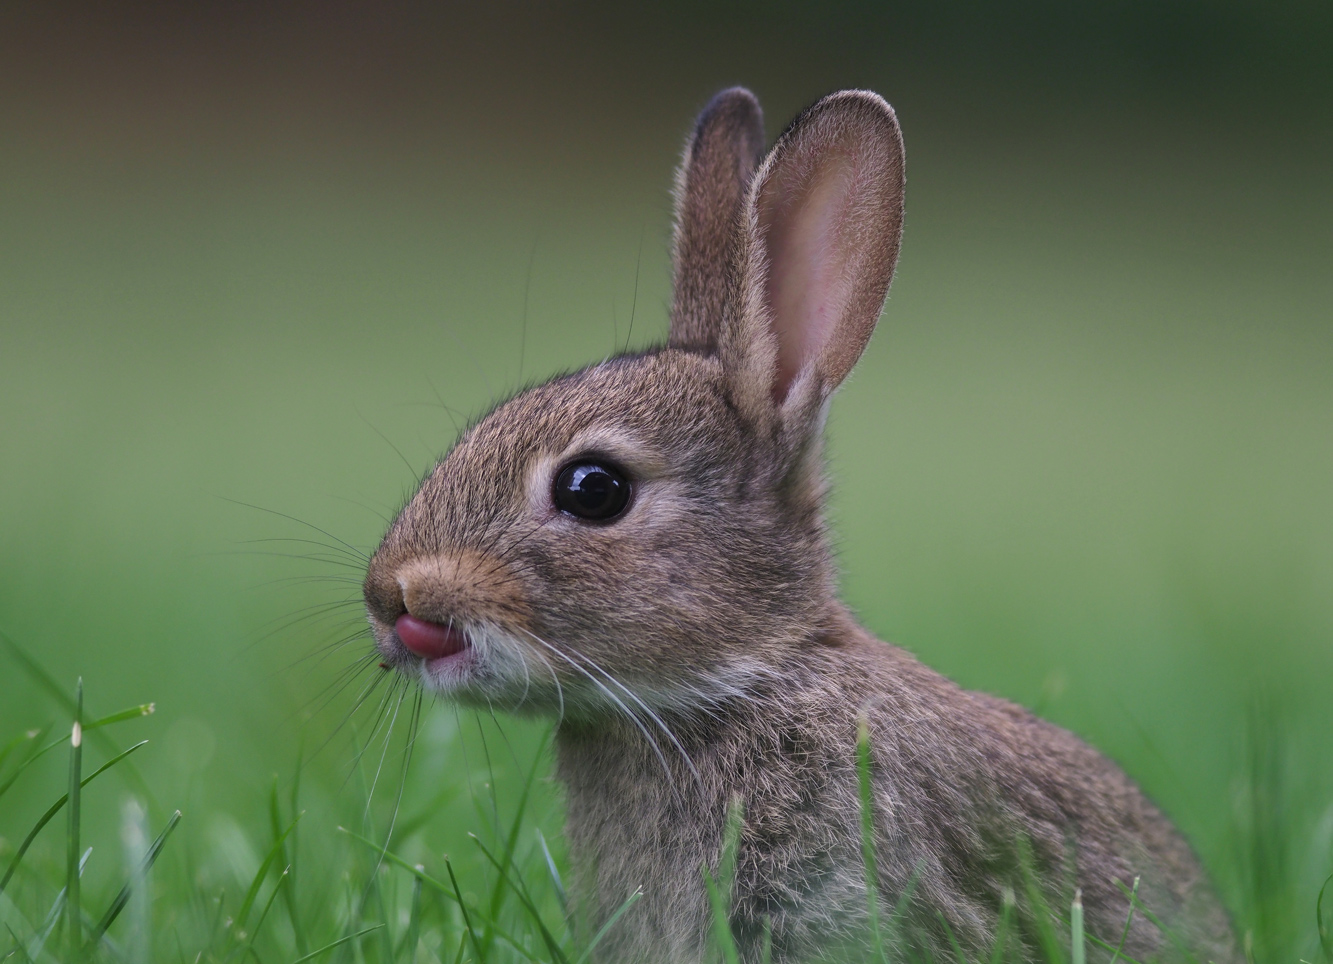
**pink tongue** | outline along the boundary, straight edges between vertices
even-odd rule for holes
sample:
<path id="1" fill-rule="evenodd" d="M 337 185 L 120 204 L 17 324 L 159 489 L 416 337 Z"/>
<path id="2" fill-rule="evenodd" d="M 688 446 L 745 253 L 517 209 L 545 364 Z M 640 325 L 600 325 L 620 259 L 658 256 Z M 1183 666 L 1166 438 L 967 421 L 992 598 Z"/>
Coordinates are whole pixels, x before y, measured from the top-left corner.
<path id="1" fill-rule="evenodd" d="M 425 659 L 437 659 L 455 655 L 467 647 L 467 641 L 463 633 L 450 627 L 422 620 L 405 613 L 396 620 L 395 631 L 406 648 L 414 654 Z"/>

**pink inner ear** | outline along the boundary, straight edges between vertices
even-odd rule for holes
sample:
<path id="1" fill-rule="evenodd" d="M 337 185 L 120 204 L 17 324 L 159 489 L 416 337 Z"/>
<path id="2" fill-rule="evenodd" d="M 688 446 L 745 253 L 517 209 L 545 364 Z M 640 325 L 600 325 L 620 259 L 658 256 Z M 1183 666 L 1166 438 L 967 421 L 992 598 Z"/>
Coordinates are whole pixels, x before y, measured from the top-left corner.
<path id="1" fill-rule="evenodd" d="M 761 224 L 767 244 L 769 262 L 766 290 L 773 328 L 778 340 L 778 357 L 773 390 L 774 399 L 781 404 L 797 376 L 819 355 L 828 343 L 847 306 L 851 288 L 846 243 L 855 175 L 854 159 L 848 156 L 837 159 L 825 156 L 820 163 L 778 183 L 770 182 L 768 203 L 761 214 Z"/>

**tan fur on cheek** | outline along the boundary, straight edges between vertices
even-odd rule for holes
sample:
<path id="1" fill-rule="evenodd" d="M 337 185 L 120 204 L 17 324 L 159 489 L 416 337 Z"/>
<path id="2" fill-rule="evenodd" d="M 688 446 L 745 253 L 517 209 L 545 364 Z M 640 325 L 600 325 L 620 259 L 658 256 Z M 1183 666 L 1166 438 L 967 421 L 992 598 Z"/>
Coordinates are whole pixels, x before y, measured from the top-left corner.
<path id="1" fill-rule="evenodd" d="M 421 619 L 439 623 L 458 622 L 485 623 L 527 630 L 530 625 L 530 607 L 519 573 L 498 560 L 473 550 L 462 550 L 457 552 L 413 558 L 400 565 L 395 573 L 408 612 Z"/>

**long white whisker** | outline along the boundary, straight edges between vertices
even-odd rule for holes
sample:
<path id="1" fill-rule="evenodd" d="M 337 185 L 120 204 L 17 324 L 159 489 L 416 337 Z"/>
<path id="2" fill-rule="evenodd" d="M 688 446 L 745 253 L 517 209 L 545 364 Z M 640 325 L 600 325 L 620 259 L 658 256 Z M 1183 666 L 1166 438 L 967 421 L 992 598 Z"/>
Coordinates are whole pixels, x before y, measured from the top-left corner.
<path id="1" fill-rule="evenodd" d="M 675 792 L 674 780 L 669 766 L 657 742 L 642 722 L 620 699 L 589 671 L 568 655 L 528 630 L 523 630 L 532 638 L 563 659 L 583 675 L 607 696 L 633 723 L 648 742 L 659 761 L 668 780 Z"/>
<path id="2" fill-rule="evenodd" d="M 367 801 L 363 820 L 368 817 L 370 808 L 388 751 L 392 735 L 401 706 L 407 692 L 405 687 L 400 694 L 394 708 L 393 714 L 386 731 L 383 748 L 379 762 L 367 796 Z"/>
<path id="3" fill-rule="evenodd" d="M 486 785 L 490 798 L 492 813 L 492 824 L 498 840 L 502 832 L 498 814 L 498 798 L 496 792 L 495 772 L 482 720 L 480 713 L 474 713 L 473 717 L 476 724 L 486 764 L 488 779 Z"/>
<path id="4" fill-rule="evenodd" d="M 702 780 L 686 750 L 671 730 L 642 698 L 631 689 L 601 667 L 588 656 L 570 647 L 571 653 L 583 660 L 640 706 L 665 734 L 678 751 L 696 780 Z"/>
<path id="5" fill-rule="evenodd" d="M 390 845 L 400 811 L 406 784 L 407 775 L 420 726 L 420 719 L 422 703 L 422 691 L 417 688 L 410 716 L 408 737 L 404 750 L 403 766 L 400 775 L 400 783 L 388 829 L 385 836 L 385 842 L 380 854 L 376 872 L 384 860 Z"/>
<path id="6" fill-rule="evenodd" d="M 355 765 L 359 767 L 366 752 L 370 750 L 380 728 L 383 724 L 389 707 L 400 687 L 405 687 L 401 680 L 395 678 L 391 681 L 387 690 L 382 696 L 376 709 L 372 727 L 367 733 L 364 744 L 358 750 L 355 759 Z M 371 682 L 371 688 L 384 678 L 383 676 L 374 676 Z M 359 708 L 359 704 L 353 708 L 353 713 Z"/>
<path id="7" fill-rule="evenodd" d="M 557 726 L 564 720 L 565 714 L 565 703 L 562 686 L 553 665 L 547 657 L 539 651 L 535 653 L 543 662 L 547 667 L 550 673 L 557 692 L 559 704 L 559 711 L 557 721 Z"/>
<path id="8" fill-rule="evenodd" d="M 517 705 L 521 706 L 527 699 L 531 689 L 531 673 L 527 661 L 520 658 L 519 662 L 523 669 L 525 678 L 525 687 Z"/>

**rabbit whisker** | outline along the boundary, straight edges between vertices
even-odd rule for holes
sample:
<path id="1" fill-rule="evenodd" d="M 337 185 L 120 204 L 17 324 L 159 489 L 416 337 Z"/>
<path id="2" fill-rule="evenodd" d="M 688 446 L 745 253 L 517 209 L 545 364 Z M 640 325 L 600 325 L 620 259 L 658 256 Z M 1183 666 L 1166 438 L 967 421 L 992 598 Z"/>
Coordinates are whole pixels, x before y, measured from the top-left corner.
<path id="1" fill-rule="evenodd" d="M 446 404 L 437 387 L 428 375 L 426 379 L 436 397 L 438 403 L 449 419 L 454 429 L 455 435 L 455 439 L 463 433 L 457 418 L 464 416 Z"/>
<path id="2" fill-rule="evenodd" d="M 238 545 L 263 545 L 273 543 L 283 543 L 314 546 L 340 556 L 360 562 L 361 556 L 341 546 L 307 538 L 291 537 L 265 537 L 238 541 Z"/>
<path id="3" fill-rule="evenodd" d="M 369 789 L 363 819 L 367 818 L 389 748 L 400 710 L 407 691 L 405 686 L 399 694 L 394 706 L 393 713 L 386 729 L 381 756 Z M 371 738 L 375 737 L 373 729 Z"/>
<path id="4" fill-rule="evenodd" d="M 380 674 L 375 674 L 360 693 L 354 706 L 321 744 L 316 752 L 322 751 L 346 726 L 351 725 L 354 737 L 358 742 L 358 749 L 350 761 L 344 782 L 344 786 L 358 770 L 360 763 L 374 738 L 374 728 L 363 744 L 360 740 L 360 732 L 355 725 L 355 718 L 358 711 L 384 682 L 386 677 Z M 379 726 L 385 706 L 392 699 L 396 686 L 396 681 L 391 681 L 387 692 L 381 696 L 375 723 L 375 730 Z"/>
<path id="5" fill-rule="evenodd" d="M 700 775 L 684 747 L 674 733 L 653 709 L 633 690 L 614 676 L 606 671 L 590 658 L 572 647 L 570 651 L 589 665 L 641 707 L 648 716 L 663 732 L 679 752 L 689 770 L 697 781 L 701 779 Z"/>
<path id="6" fill-rule="evenodd" d="M 573 658 L 528 630 L 523 631 L 533 639 L 566 661 L 576 670 L 581 673 L 617 707 L 621 710 L 640 732 L 654 752 L 674 792 L 677 792 L 672 771 L 657 741 L 636 714 L 631 711 L 628 706 L 589 671 Z"/>
<path id="7" fill-rule="evenodd" d="M 271 588 L 310 584 L 326 584 L 351 585 L 360 588 L 364 580 L 353 576 L 329 574 L 282 577 L 267 581 L 252 588 Z M 365 605 L 362 599 L 347 599 L 347 604 L 358 603 Z"/>
<path id="8" fill-rule="evenodd" d="M 300 609 L 270 621 L 266 625 L 271 627 L 245 646 L 242 652 L 246 654 L 260 644 L 305 622 L 341 615 L 340 610 L 349 609 L 356 604 L 359 600 L 339 600 L 341 601 L 317 604 Z M 356 621 L 361 622 L 361 614 L 356 612 Z M 364 603 L 360 603 L 360 609 L 364 609 Z"/>
<path id="9" fill-rule="evenodd" d="M 287 666 L 285 671 L 290 671 L 305 663 L 309 664 L 308 671 L 312 672 L 317 667 L 353 643 L 372 638 L 370 632 L 363 626 L 357 626 L 357 621 L 348 620 L 342 625 L 346 628 L 358 627 L 345 635 L 294 660 Z M 375 651 L 367 654 L 367 661 L 378 661 L 378 655 Z"/>
<path id="10" fill-rule="evenodd" d="M 400 774 L 400 780 L 393 810 L 385 840 L 385 851 L 391 841 L 400 811 L 408 773 L 416 742 L 420 732 L 420 723 L 423 698 L 422 690 L 416 690 L 408 723 L 408 733 L 403 752 L 403 762 Z"/>
<path id="11" fill-rule="evenodd" d="M 555 516 L 551 516 L 535 524 L 525 533 L 520 538 L 516 540 L 497 557 L 497 562 L 504 562 L 516 550 L 521 547 L 524 543 L 547 525 Z"/>
<path id="12" fill-rule="evenodd" d="M 291 521 L 315 531 L 337 543 L 354 556 L 367 565 L 370 561 L 369 554 L 344 541 L 326 530 L 286 513 L 261 506 L 237 500 L 221 497 L 223 500 L 239 506 L 274 515 Z"/>
<path id="13" fill-rule="evenodd" d="M 559 708 L 557 716 L 556 725 L 558 727 L 565 717 L 565 703 L 562 685 L 551 661 L 542 652 L 533 650 L 534 653 L 546 666 L 551 675 L 553 683 L 556 689 Z"/>
<path id="14" fill-rule="evenodd" d="M 392 723 L 388 707 L 394 702 L 395 694 L 401 701 L 401 697 L 406 691 L 406 684 L 400 677 L 391 681 L 387 691 L 381 698 L 370 730 L 363 745 L 356 755 L 354 762 L 358 765 L 375 740 L 379 730 L 384 724 L 387 718 Z"/>
<path id="15" fill-rule="evenodd" d="M 324 553 L 291 553 L 272 550 L 233 550 L 215 553 L 220 556 L 246 556 L 267 557 L 317 562 L 328 565 L 338 566 L 356 571 L 364 571 L 364 565 L 344 558 Z"/>
<path id="16" fill-rule="evenodd" d="M 372 666 L 376 659 L 376 654 L 368 653 L 356 659 L 353 663 L 339 671 L 331 682 L 287 718 L 288 723 L 300 715 L 307 714 L 307 719 L 312 718 L 322 712 L 354 682 L 356 678 Z M 383 682 L 383 677 L 378 674 L 371 678 L 348 713 L 329 736 L 330 740 L 349 721 L 372 691 Z M 318 707 L 313 705 L 319 701 Z"/>

